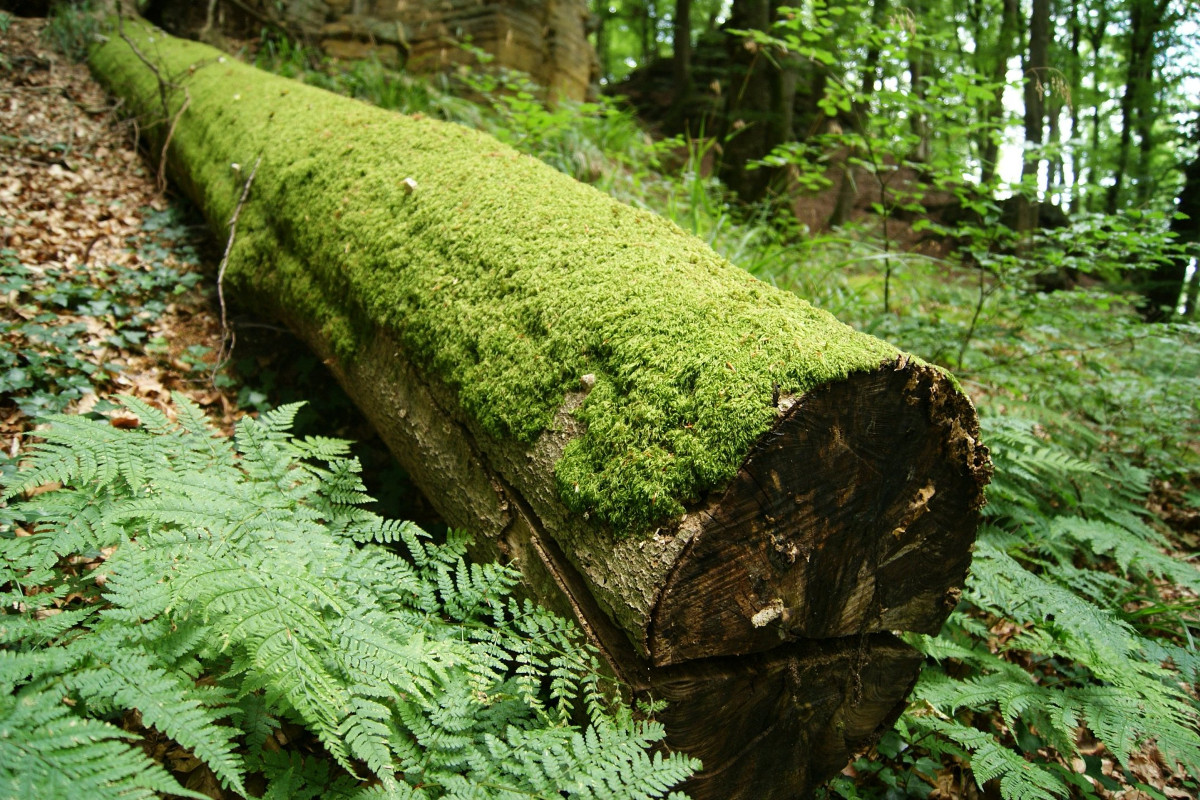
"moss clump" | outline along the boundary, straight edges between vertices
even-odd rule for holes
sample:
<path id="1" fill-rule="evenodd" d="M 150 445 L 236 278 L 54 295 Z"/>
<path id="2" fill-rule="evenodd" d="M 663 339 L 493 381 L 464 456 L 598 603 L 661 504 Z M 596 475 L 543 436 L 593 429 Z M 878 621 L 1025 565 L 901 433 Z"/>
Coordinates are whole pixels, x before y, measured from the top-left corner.
<path id="1" fill-rule="evenodd" d="M 586 432 L 570 443 L 556 469 L 564 503 L 625 531 L 645 529 L 733 477 L 753 443 L 775 420 L 774 390 L 796 395 L 897 357 L 898 351 L 726 263 L 703 243 L 652 213 L 632 209 L 474 130 L 388 112 L 257 71 L 207 47 L 127 26 L 142 48 L 178 79 L 192 98 L 172 141 L 172 161 L 183 166 L 185 186 L 215 224 L 229 219 L 245 177 L 230 165 L 263 160 L 239 225 L 227 279 L 234 286 L 276 299 L 285 316 L 300 314 L 327 327 L 341 357 L 351 358 L 364 332 L 379 324 L 393 331 L 423 368 L 438 375 L 457 392 L 462 408 L 492 435 L 530 442 L 548 427 L 568 393 L 580 390 L 582 375 L 595 375 L 595 386 L 576 413 Z M 146 116 L 159 116 L 155 78 L 116 37 L 92 56 L 94 69 Z"/>

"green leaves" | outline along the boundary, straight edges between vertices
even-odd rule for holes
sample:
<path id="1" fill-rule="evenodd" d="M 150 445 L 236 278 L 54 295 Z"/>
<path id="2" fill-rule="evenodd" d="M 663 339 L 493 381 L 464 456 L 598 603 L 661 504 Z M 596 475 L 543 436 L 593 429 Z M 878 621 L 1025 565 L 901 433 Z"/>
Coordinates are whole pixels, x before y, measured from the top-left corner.
<path id="1" fill-rule="evenodd" d="M 116 264 L 93 266 L 57 274 L 21 263 L 13 249 L 0 249 L 0 293 L 13 298 L 0 314 L 0 395 L 11 397 L 23 413 L 31 418 L 61 411 L 97 387 L 108 383 L 118 370 L 95 353 L 107 349 L 142 351 L 149 326 L 167 309 L 166 291 L 183 292 L 201 280 L 199 272 L 186 272 L 168 263 L 163 246 L 150 239 L 141 244 L 141 256 L 149 269 L 132 268 Z M 170 221 L 174 212 L 149 213 L 147 229 L 161 231 L 163 235 L 179 233 Z M 180 259 L 193 255 L 182 244 L 175 251 Z"/>
<path id="2" fill-rule="evenodd" d="M 7 498 L 50 483 L 63 488 L 38 494 L 8 512 L 33 535 L 0 538 L 7 564 L 6 615 L 0 625 L 0 688 L 9 698 L 0 708 L 0 786 L 51 786 L 61 772 L 83 787 L 106 786 L 96 797 L 190 794 L 120 739 L 130 736 L 107 724 L 129 710 L 203 761 L 224 786 L 245 795 L 247 776 L 259 773 L 268 781 L 266 796 L 508 797 L 512 796 L 658 798 L 699 766 L 682 755 L 647 755 L 663 730 L 608 701 L 597 676 L 595 658 L 572 626 L 531 604 L 510 598 L 518 576 L 500 565 L 464 563 L 466 536 L 452 533 L 440 546 L 413 525 L 383 520 L 359 507 L 368 500 L 344 443 L 327 439 L 292 439 L 289 430 L 297 405 L 241 421 L 234 443 L 214 437 L 197 407 L 178 397 L 176 419 L 138 400 L 123 401 L 143 427 L 126 431 L 80 417 L 56 416 Z M 283 721 L 302 723 L 327 755 L 281 757 L 264 746 Z M 18 586 L 67 586 L 25 597 Z M 405 556 L 371 543 L 399 542 Z M 71 737 L 61 733 L 74 725 L 86 735 Z"/>

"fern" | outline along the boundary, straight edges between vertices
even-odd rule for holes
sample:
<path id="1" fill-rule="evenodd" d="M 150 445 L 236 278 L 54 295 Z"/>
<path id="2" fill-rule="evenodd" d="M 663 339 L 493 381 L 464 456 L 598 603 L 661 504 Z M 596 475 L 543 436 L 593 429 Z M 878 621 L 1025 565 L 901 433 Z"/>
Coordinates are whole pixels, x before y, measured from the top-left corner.
<path id="1" fill-rule="evenodd" d="M 78 716 L 64 703 L 61 691 L 29 685 L 17 692 L 0 697 L 0 792 L 3 796 L 31 800 L 59 800 L 65 797 L 85 797 L 100 800 L 128 800 L 132 798 L 155 798 L 162 793 L 205 800 L 206 796 L 183 788 L 142 753 L 124 742 L 130 735 L 107 722 Z"/>
<path id="2" fill-rule="evenodd" d="M 1200 676 L 1200 658 L 1192 634 L 1196 618 L 1176 614 L 1176 627 L 1147 629 L 1147 616 L 1127 611 L 1126 604 L 1162 581 L 1194 591 L 1200 590 L 1200 570 L 1163 553 L 1166 540 L 1146 522 L 1141 500 L 1147 487 L 1146 474 L 1133 468 L 1107 469 L 1069 454 L 1029 421 L 984 419 L 997 470 L 964 599 L 938 638 L 913 635 L 908 639 L 932 661 L 919 681 L 903 723 L 909 741 L 919 741 L 932 753 L 966 760 L 979 786 L 995 779 L 1005 800 L 1039 800 L 1094 793 L 1088 780 L 1068 767 L 1078 756 L 1079 731 L 1086 728 L 1127 769 L 1135 752 L 1153 743 L 1169 764 L 1182 766 L 1188 774 L 1200 774 L 1200 704 L 1183 686 Z M 997 642 L 996 626 L 1008 632 Z"/>
<path id="3" fill-rule="evenodd" d="M 77 417 L 57 416 L 5 496 L 9 499 L 49 483 L 62 486 L 14 504 L 5 516 L 32 536 L 2 536 L 9 603 L 0 626 L 0 676 L 11 698 L 1 714 L 5 746 L 39 757 L 0 757 L 6 787 L 23 787 L 69 773 L 80 787 L 103 781 L 109 796 L 190 795 L 127 742 L 132 736 L 108 724 L 129 710 L 201 759 L 226 788 L 245 795 L 248 775 L 264 776 L 267 797 L 661 797 L 699 766 L 682 755 L 647 755 L 663 734 L 660 727 L 610 703 L 596 676 L 596 660 L 572 626 L 530 603 L 512 598 L 518 575 L 504 566 L 465 563 L 466 536 L 453 532 L 439 545 L 414 525 L 382 519 L 360 507 L 369 499 L 344 442 L 320 438 L 294 439 L 289 432 L 297 405 L 240 422 L 233 442 L 215 437 L 197 407 L 178 397 L 176 419 L 135 400 L 124 401 L 143 426 L 128 432 Z M 318 755 L 278 754 L 267 747 L 283 722 L 300 722 L 322 746 Z M 68 743 L 63 726 L 87 732 Z"/>

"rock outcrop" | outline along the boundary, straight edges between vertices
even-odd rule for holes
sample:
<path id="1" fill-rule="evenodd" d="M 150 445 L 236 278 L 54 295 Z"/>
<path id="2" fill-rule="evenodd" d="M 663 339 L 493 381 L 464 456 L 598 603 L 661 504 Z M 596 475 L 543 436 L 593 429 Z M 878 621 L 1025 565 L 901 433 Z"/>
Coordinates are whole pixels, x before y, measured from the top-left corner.
<path id="1" fill-rule="evenodd" d="M 210 19 L 207 3 L 160 0 L 151 3 L 146 14 L 176 34 L 195 35 L 202 31 L 221 30 L 235 37 L 257 36 L 264 24 L 281 28 L 339 59 L 376 57 L 389 66 L 401 66 L 420 74 L 431 74 L 475 63 L 479 52 L 490 56 L 492 65 L 522 71 L 547 90 L 547 98 L 584 99 L 596 73 L 596 58 L 586 33 L 588 10 L 585 0 L 329 0 L 292 0 L 281 4 L 267 0 L 215 0 Z"/>

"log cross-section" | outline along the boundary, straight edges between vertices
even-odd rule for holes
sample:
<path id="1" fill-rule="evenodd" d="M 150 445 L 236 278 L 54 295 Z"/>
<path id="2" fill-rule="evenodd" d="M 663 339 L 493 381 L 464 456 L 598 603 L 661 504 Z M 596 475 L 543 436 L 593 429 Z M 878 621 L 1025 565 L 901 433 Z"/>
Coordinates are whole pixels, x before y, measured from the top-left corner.
<path id="1" fill-rule="evenodd" d="M 651 621 L 648 649 L 656 664 L 671 664 L 703 657 L 765 651 L 785 640 L 835 638 L 885 630 L 911 630 L 933 634 L 955 604 L 967 569 L 974 528 L 969 524 L 977 498 L 977 473 L 984 465 L 972 433 L 960 427 L 971 408 L 939 371 L 912 363 L 860 374 L 813 391 L 798 399 L 756 448 L 719 500 L 699 513 L 703 521 L 664 584 Z"/>
<path id="2" fill-rule="evenodd" d="M 949 375 L 743 273 L 670 222 L 613 200 L 476 131 L 420 117 L 394 114 L 254 70 L 219 52 L 131 22 L 91 55 L 91 66 L 135 115 L 158 153 L 166 142 L 171 177 L 196 203 L 222 241 L 235 206 L 240 211 L 225 278 L 226 295 L 287 323 L 321 357 L 448 523 L 476 533 L 479 555 L 508 559 L 524 572 L 530 592 L 578 621 L 631 693 L 666 699 L 667 745 L 703 758 L 705 768 L 686 787 L 697 799 L 802 797 L 875 739 L 900 713 L 921 661 L 894 633 L 936 631 L 955 604 L 966 573 L 989 467 L 972 406 Z M 249 196 L 241 206 L 248 165 L 259 164 Z"/>

